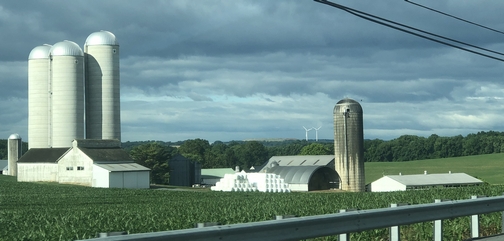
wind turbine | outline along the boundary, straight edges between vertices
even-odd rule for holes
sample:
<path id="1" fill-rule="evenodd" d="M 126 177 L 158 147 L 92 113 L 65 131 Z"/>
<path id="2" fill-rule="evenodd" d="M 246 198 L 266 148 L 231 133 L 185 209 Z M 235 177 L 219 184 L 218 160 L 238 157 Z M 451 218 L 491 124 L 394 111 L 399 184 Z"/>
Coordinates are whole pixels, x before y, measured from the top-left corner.
<path id="1" fill-rule="evenodd" d="M 320 125 L 318 128 L 312 127 L 312 130 L 313 128 L 316 132 L 316 141 L 318 141 L 318 131 L 321 127 Z"/>
<path id="2" fill-rule="evenodd" d="M 314 128 L 311 128 L 307 129 L 307 128 L 303 126 L 304 130 L 305 128 L 306 133 L 305 136 L 307 142 L 308 140 L 308 132 Z"/>

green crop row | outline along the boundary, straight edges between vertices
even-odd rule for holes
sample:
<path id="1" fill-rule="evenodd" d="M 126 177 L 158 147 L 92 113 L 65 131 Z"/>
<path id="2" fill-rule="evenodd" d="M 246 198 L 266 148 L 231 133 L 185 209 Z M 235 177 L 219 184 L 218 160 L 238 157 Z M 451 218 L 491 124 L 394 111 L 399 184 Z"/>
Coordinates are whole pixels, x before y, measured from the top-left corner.
<path id="1" fill-rule="evenodd" d="M 29 183 L 17 183 L 10 177 L 0 176 L 0 240 L 68 240 L 92 238 L 99 232 L 125 231 L 129 233 L 139 233 L 191 228 L 198 222 L 214 222 L 226 224 L 271 220 L 277 215 L 289 215 L 304 216 L 334 213 L 342 209 L 371 209 L 388 207 L 392 203 L 407 203 L 411 204 L 430 203 L 437 199 L 468 199 L 472 195 L 498 196 L 504 192 L 504 186 L 487 186 L 383 193 L 238 193 L 149 190 L 103 189 L 68 185 Z M 444 228 L 446 240 L 461 240 L 469 237 L 469 217 L 445 220 Z M 432 240 L 432 222 L 402 226 L 403 240 Z M 500 233 L 500 213 L 481 215 L 482 234 Z M 386 240 L 388 236 L 388 229 L 379 229 L 353 234 L 353 240 Z M 334 238 L 320 238 L 333 240 Z"/>

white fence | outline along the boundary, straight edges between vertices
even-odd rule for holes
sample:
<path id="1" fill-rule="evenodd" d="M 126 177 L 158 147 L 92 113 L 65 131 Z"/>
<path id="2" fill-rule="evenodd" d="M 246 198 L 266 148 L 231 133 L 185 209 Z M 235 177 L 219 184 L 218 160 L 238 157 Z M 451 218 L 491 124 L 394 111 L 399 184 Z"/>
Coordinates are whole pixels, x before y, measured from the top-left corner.
<path id="1" fill-rule="evenodd" d="M 440 200 L 430 204 L 408 205 L 390 205 L 394 207 L 367 210 L 345 211 L 334 214 L 300 217 L 249 223 L 216 226 L 179 230 L 106 237 L 87 240 L 104 241 L 120 240 L 153 241 L 169 240 L 173 241 L 224 240 L 240 240 L 244 241 L 267 240 L 275 241 L 280 240 L 296 240 L 335 235 L 340 235 L 340 240 L 345 240 L 349 233 L 358 232 L 375 229 L 391 227 L 391 240 L 399 240 L 399 226 L 421 222 L 434 221 L 434 240 L 441 240 L 442 234 L 442 220 L 452 218 L 472 215 L 471 237 L 478 237 L 478 214 L 492 213 L 504 210 L 504 196 L 478 198 L 474 195 L 472 199 L 440 202 Z"/>

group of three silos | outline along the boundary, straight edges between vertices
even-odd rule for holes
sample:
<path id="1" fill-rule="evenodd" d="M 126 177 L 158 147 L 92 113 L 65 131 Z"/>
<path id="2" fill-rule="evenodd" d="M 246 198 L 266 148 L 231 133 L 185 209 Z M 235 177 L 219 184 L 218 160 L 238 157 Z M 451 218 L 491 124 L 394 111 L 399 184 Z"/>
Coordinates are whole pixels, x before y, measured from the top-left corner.
<path id="1" fill-rule="evenodd" d="M 121 139 L 120 116 L 120 86 L 119 63 L 119 45 L 114 34 L 107 31 L 101 31 L 90 34 L 84 43 L 84 51 L 74 42 L 65 40 L 52 45 L 43 45 L 35 47 L 29 54 L 28 69 L 28 142 L 29 148 L 45 148 L 70 147 L 73 139 Z"/>

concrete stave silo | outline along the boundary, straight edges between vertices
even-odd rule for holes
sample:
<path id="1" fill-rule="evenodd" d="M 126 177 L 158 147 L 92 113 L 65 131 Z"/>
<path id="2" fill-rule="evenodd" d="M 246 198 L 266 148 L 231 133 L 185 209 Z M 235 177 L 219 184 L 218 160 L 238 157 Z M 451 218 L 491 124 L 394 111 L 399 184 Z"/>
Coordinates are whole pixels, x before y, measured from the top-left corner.
<path id="1" fill-rule="evenodd" d="M 363 126 L 363 113 L 361 105 L 354 100 L 346 98 L 337 103 L 334 108 L 334 132 L 335 168 L 341 179 L 340 181 L 341 189 L 354 192 L 361 192 L 365 191 L 364 162 L 364 149 Z"/>
<path id="2" fill-rule="evenodd" d="M 75 42 L 64 40 L 53 45 L 50 51 L 50 87 L 51 93 L 49 101 L 51 103 L 49 127 L 51 131 L 50 138 L 51 147 L 71 147 L 73 139 L 84 139 L 84 54 L 81 48 Z"/>
<path id="3" fill-rule="evenodd" d="M 21 137 L 17 134 L 11 134 L 8 139 L 8 175 L 15 176 L 17 176 L 17 162 L 20 157 L 21 157 L 22 153 L 22 141 Z"/>
<path id="4" fill-rule="evenodd" d="M 28 59 L 28 134 L 28 140 L 29 148 L 47 148 L 50 146 L 49 139 L 50 130 L 49 129 L 49 82 L 50 84 L 49 71 L 50 66 L 49 56 L 51 45 L 45 44 L 34 48 L 30 53 Z"/>
<path id="5" fill-rule="evenodd" d="M 86 60 L 86 135 L 86 139 L 114 139 L 121 140 L 120 111 L 120 96 L 119 45 L 114 34 L 107 31 L 99 31 L 89 35 L 85 42 L 84 49 Z"/>

